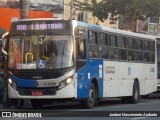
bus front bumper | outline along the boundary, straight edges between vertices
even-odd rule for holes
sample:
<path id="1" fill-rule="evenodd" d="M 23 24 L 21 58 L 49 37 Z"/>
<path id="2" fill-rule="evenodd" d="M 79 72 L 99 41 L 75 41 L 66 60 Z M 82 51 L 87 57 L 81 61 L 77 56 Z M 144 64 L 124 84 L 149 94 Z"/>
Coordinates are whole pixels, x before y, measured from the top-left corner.
<path id="1" fill-rule="evenodd" d="M 9 98 L 18 99 L 60 99 L 71 98 L 75 98 L 76 96 L 75 91 L 76 91 L 74 86 L 74 82 L 72 82 L 72 83 L 59 90 L 58 89 L 54 95 L 41 95 L 37 96 L 29 95 L 20 95 L 18 91 L 13 88 L 8 84 L 8 96 Z"/>

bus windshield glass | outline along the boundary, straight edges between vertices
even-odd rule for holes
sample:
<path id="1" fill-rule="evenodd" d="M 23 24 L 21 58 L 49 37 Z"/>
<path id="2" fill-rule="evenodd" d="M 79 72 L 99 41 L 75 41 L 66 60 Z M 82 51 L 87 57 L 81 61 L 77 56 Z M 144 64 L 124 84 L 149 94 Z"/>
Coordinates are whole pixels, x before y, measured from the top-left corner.
<path id="1" fill-rule="evenodd" d="M 9 68 L 14 69 L 58 69 L 72 67 L 73 65 L 73 45 L 72 36 L 70 35 L 46 35 L 42 34 L 36 35 L 27 35 L 23 34 L 25 35 L 15 36 L 10 36 L 9 43 L 9 49 L 8 60 L 9 60 L 8 64 Z"/>

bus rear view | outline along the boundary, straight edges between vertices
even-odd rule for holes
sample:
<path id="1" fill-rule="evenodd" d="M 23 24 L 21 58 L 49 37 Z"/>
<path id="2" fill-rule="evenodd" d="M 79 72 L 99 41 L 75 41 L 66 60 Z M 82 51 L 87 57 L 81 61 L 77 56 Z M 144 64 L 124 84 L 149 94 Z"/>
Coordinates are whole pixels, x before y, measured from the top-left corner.
<path id="1" fill-rule="evenodd" d="M 66 21 L 62 20 L 58 21 L 54 20 L 25 20 L 23 21 L 13 22 L 8 37 L 7 43 L 9 47 L 7 51 L 6 51 L 8 59 L 8 73 L 7 77 L 8 81 L 8 95 L 10 102 L 17 101 L 17 99 L 31 99 L 31 103 L 33 107 L 37 108 L 42 106 L 44 102 L 49 103 L 44 99 L 61 99 L 66 98 L 70 99 L 75 97 L 75 91 L 73 78 L 74 68 L 74 61 L 72 33 L 70 21 Z M 38 100 L 41 99 L 41 101 Z"/>

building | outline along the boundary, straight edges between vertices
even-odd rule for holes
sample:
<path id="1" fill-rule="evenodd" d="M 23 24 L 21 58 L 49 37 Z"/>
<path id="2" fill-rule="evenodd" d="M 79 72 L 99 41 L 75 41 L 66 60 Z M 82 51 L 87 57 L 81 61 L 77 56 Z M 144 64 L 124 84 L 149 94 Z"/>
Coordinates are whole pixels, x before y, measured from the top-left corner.
<path id="1" fill-rule="evenodd" d="M 73 5 L 73 10 L 72 15 L 73 13 L 73 19 L 74 19 L 78 20 L 78 16 L 82 16 L 81 19 L 82 17 L 82 21 L 89 23 L 96 24 L 97 20 L 97 17 L 92 16 L 92 13 L 88 13 L 83 11 L 80 11 L 76 10 L 76 9 L 75 5 Z M 71 2 L 72 1 L 74 3 L 80 2 L 84 2 L 87 0 L 66 0 L 62 1 L 64 2 L 64 19 L 70 19 Z M 110 20 L 108 19 L 102 23 L 101 21 L 98 21 L 98 24 L 104 26 L 108 27 L 117 28 L 117 23 L 115 24 L 110 24 Z M 99 2 L 102 0 L 97 0 L 97 2 Z"/>

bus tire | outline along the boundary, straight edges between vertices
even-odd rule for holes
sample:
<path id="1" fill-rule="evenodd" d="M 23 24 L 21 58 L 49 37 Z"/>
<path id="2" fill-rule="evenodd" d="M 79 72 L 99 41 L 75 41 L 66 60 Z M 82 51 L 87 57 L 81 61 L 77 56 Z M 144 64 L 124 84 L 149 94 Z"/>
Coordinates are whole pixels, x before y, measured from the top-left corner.
<path id="1" fill-rule="evenodd" d="M 96 96 L 95 87 L 93 83 L 91 83 L 89 93 L 89 97 L 83 101 L 82 102 L 84 107 L 88 109 L 89 109 L 93 108 L 96 102 Z"/>
<path id="2" fill-rule="evenodd" d="M 139 86 L 137 81 L 135 81 L 133 87 L 133 93 L 129 100 L 131 102 L 129 103 L 136 104 L 139 100 Z"/>
<path id="3" fill-rule="evenodd" d="M 33 108 L 38 109 L 43 107 L 43 102 L 42 104 L 41 100 L 33 99 L 29 100 L 31 101 L 31 104 Z"/>

